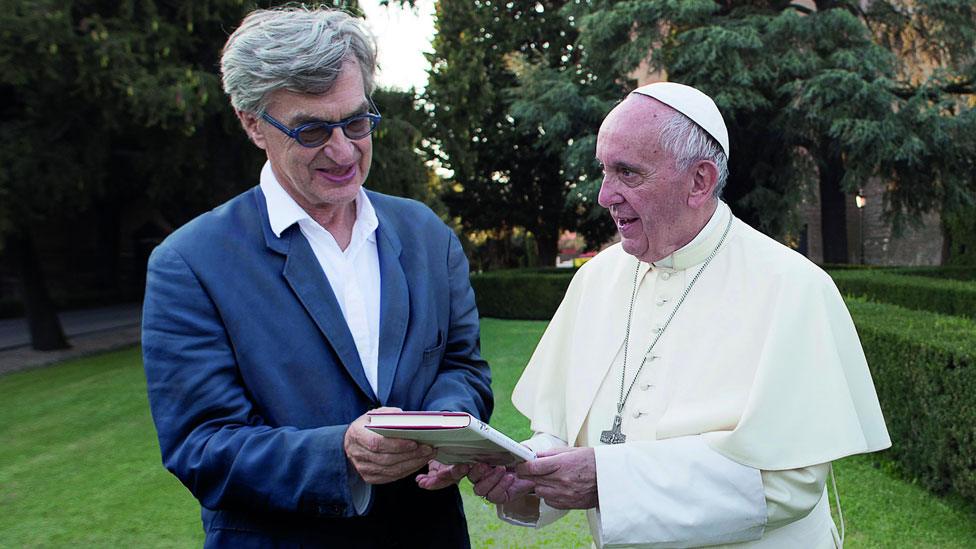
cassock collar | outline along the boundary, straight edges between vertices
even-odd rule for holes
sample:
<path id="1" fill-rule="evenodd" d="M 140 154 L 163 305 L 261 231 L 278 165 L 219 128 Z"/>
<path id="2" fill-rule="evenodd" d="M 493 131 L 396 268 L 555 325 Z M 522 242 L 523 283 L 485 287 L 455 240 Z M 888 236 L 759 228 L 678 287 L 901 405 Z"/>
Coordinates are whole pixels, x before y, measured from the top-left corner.
<path id="1" fill-rule="evenodd" d="M 725 228 L 731 215 L 730 209 L 723 201 L 719 200 L 715 211 L 708 222 L 693 240 L 668 256 L 651 264 L 655 268 L 674 271 L 681 271 L 704 262 L 718 244 L 722 237 Z"/>
<path id="2" fill-rule="evenodd" d="M 260 176 L 260 187 L 266 199 L 270 225 L 275 235 L 280 238 L 283 231 L 292 225 L 304 220 L 317 224 L 305 210 L 286 192 L 276 178 L 271 168 L 270 162 L 266 162 Z M 365 192 L 361 186 L 356 201 L 357 211 L 352 240 L 356 241 L 360 240 L 375 241 L 375 231 L 378 226 L 378 219 L 374 209 Z"/>

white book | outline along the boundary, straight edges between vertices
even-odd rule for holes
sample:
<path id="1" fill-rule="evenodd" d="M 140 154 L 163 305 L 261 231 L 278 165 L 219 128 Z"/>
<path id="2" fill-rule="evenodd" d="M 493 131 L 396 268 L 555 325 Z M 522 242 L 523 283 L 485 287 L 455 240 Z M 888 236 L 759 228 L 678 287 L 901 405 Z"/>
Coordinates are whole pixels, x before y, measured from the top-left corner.
<path id="1" fill-rule="evenodd" d="M 492 465 L 511 465 L 534 459 L 536 455 L 530 449 L 467 413 L 461 412 L 423 412 L 406 411 L 402 412 L 370 412 L 367 428 L 386 437 L 408 439 L 433 446 L 437 451 L 435 460 L 448 464 L 481 462 Z"/>

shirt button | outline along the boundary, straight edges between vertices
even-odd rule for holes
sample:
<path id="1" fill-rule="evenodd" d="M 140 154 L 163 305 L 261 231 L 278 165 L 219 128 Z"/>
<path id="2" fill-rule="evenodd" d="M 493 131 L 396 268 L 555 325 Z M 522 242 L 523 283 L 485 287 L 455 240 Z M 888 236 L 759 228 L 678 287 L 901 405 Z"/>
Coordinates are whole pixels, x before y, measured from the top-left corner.
<path id="1" fill-rule="evenodd" d="M 647 391 L 653 387 L 653 384 L 649 383 L 642 383 L 639 388 L 643 391 Z"/>
<path id="2" fill-rule="evenodd" d="M 641 417 L 645 413 L 640 410 L 636 410 L 632 413 L 632 417 L 635 419 L 637 419 Z"/>
<path id="3" fill-rule="evenodd" d="M 661 297 L 656 300 L 656 305 L 661 306 L 668 302 L 669 300 L 670 299 L 663 297 Z"/>
<path id="4" fill-rule="evenodd" d="M 655 326 L 652 331 L 656 334 L 660 333 L 663 329 L 662 326 L 658 325 L 660 326 Z M 654 359 L 650 357 L 648 357 L 651 359 Z"/>
<path id="5" fill-rule="evenodd" d="M 671 277 L 671 274 L 669 272 L 665 271 L 661 273 L 661 279 L 666 281 L 667 280 Z"/>

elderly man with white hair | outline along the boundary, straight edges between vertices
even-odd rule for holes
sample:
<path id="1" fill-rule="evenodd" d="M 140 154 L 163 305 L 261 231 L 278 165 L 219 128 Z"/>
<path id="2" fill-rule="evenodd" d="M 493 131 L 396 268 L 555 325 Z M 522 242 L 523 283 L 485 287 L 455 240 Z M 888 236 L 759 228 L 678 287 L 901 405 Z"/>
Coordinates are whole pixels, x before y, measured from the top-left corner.
<path id="1" fill-rule="evenodd" d="M 598 198 L 619 229 L 621 240 L 581 267 L 513 392 L 515 406 L 530 419 L 535 436 L 525 443 L 541 456 L 511 471 L 479 465 L 470 472 L 477 493 L 499 504 L 499 515 L 513 522 L 537 526 L 554 520 L 562 509 L 586 509 L 595 544 L 604 547 L 684 547 L 726 545 L 749 547 L 836 547 L 841 541 L 831 517 L 825 485 L 832 459 L 887 448 L 890 442 L 865 358 L 848 311 L 830 277 L 799 254 L 739 221 L 719 197 L 727 177 L 728 133 L 714 101 L 696 89 L 676 83 L 656 83 L 635 90 L 607 116 L 599 131 L 596 154 L 605 174 Z"/>

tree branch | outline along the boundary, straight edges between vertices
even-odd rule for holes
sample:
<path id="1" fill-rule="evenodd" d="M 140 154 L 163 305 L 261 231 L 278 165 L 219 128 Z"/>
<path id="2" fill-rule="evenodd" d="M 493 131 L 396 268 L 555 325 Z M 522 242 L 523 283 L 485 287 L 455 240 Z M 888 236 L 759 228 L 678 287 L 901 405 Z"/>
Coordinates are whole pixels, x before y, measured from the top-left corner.
<path id="1" fill-rule="evenodd" d="M 933 99 L 937 98 L 940 92 L 946 94 L 959 95 L 976 94 L 976 82 L 972 79 L 968 79 L 962 81 L 950 83 L 945 85 L 936 87 L 927 94 L 928 97 Z M 896 86 L 891 90 L 893 94 L 902 99 L 909 99 L 917 94 L 919 87 L 907 86 Z"/>
<path id="2" fill-rule="evenodd" d="M 812 15 L 816 11 L 803 5 L 795 3 L 791 3 L 786 6 L 788 8 L 792 8 L 806 15 Z"/>

